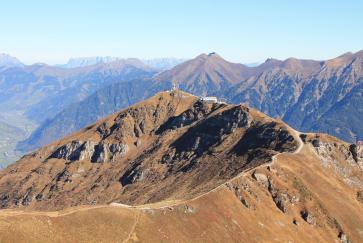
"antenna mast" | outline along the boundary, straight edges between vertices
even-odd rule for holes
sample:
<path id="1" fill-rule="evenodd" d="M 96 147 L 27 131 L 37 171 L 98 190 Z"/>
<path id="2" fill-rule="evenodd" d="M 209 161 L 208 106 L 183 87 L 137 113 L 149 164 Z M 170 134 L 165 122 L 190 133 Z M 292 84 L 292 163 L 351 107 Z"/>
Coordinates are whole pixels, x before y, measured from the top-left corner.
<path id="1" fill-rule="evenodd" d="M 175 80 L 174 81 L 173 79 L 172 84 L 173 82 L 172 91 L 177 91 L 179 88 L 178 82 Z"/>

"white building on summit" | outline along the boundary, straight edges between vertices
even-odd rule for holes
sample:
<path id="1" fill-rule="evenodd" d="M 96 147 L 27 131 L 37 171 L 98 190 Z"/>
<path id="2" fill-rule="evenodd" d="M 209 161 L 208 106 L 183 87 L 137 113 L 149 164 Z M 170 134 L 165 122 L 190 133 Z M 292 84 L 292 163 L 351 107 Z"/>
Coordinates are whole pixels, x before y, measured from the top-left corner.
<path id="1" fill-rule="evenodd" d="M 217 103 L 218 101 L 217 97 L 211 96 L 209 97 L 200 97 L 200 100 L 204 102 L 211 103 Z"/>

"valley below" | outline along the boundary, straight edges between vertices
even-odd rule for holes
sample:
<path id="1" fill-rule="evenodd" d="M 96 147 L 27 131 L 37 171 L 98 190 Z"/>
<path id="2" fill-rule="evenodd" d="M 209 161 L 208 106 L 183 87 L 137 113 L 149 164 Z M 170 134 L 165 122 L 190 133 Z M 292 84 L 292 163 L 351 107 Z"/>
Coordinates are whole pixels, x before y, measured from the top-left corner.
<path id="1" fill-rule="evenodd" d="M 24 155 L 24 152 L 19 151 L 16 149 L 17 143 L 22 141 L 29 137 L 32 132 L 36 129 L 37 125 L 33 122 L 26 118 L 23 112 L 15 111 L 0 111 L 0 165 L 1 168 L 4 168 L 8 165 L 18 160 L 22 156 Z"/>

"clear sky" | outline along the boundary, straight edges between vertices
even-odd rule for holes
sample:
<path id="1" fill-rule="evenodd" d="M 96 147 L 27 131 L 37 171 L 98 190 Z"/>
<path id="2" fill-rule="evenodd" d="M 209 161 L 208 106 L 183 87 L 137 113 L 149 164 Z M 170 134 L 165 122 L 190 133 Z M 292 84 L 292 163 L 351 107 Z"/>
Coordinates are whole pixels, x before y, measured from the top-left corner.
<path id="1" fill-rule="evenodd" d="M 0 4 L 0 51 L 17 57 L 26 63 L 45 62 L 53 64 L 66 62 L 69 57 L 90 56 L 111 56 L 149 58 L 162 57 L 172 57 L 191 58 L 201 53 L 216 52 L 228 60 L 236 62 L 259 62 L 271 57 L 282 59 L 290 57 L 320 59 L 332 58 L 348 51 L 357 51 L 363 49 L 363 0 L 257 0 L 253 1 L 221 0 L 88 0 L 3 0 Z"/>

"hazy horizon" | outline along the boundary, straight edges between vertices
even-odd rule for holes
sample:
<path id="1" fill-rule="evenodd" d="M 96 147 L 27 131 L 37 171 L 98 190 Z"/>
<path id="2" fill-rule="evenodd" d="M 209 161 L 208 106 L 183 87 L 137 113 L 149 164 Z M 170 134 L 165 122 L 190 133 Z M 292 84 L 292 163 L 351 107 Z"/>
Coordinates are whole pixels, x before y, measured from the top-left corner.
<path id="1" fill-rule="evenodd" d="M 79 59 L 106 58 L 126 59 L 130 59 L 134 58 L 143 61 L 147 60 L 170 59 L 183 60 L 185 61 L 193 59 L 202 54 L 208 54 L 214 52 L 204 53 L 200 53 L 194 56 L 190 57 L 182 57 L 168 56 L 150 57 L 152 58 L 142 57 L 142 58 L 134 56 L 123 57 L 119 56 L 105 56 L 101 55 L 95 56 L 71 56 L 65 59 L 61 62 L 55 63 L 42 61 L 32 62 L 26 62 L 16 56 L 15 56 L 10 53 L 0 51 L 0 54 L 5 54 L 18 59 L 22 63 L 26 65 L 43 64 L 54 66 L 61 66 L 69 63 L 70 61 Z M 224 57 L 224 56 L 217 53 L 219 55 L 224 59 L 236 63 L 240 63 L 251 67 L 260 65 L 266 61 L 271 58 L 283 61 L 289 58 L 295 58 L 305 60 L 309 60 L 322 61 L 326 60 L 333 59 L 341 55 L 348 53 L 355 53 L 363 50 L 363 48 L 356 51 L 351 51 L 347 50 L 347 51 L 328 58 L 322 59 L 305 58 L 301 58 L 294 56 L 289 56 L 285 58 L 280 59 L 273 57 L 266 57 L 265 59 L 261 60 L 242 62 L 244 61 L 234 61 Z"/>
<path id="2" fill-rule="evenodd" d="M 108 56 L 126 58 L 132 57 L 146 59 L 168 57 L 190 59 L 202 53 L 216 52 L 229 61 L 241 63 L 260 63 L 271 57 L 282 60 L 291 57 L 305 59 L 326 60 L 348 52 L 355 52 L 363 49 L 360 12 L 363 7 L 363 3 L 358 1 L 318 1 L 309 0 L 302 3 L 287 1 L 270 2 L 266 0 L 256 4 L 245 1 L 214 2 L 213 4 L 205 0 L 196 2 L 192 1 L 109 1 L 105 4 L 97 1 L 76 1 L 70 6 L 65 2 L 50 2 L 43 0 L 27 2 L 17 0 L 3 3 L 0 21 L 5 24 L 0 26 L 0 53 L 6 53 L 17 58 L 26 64 L 42 62 L 52 65 L 66 63 L 69 58 L 101 56 Z"/>

